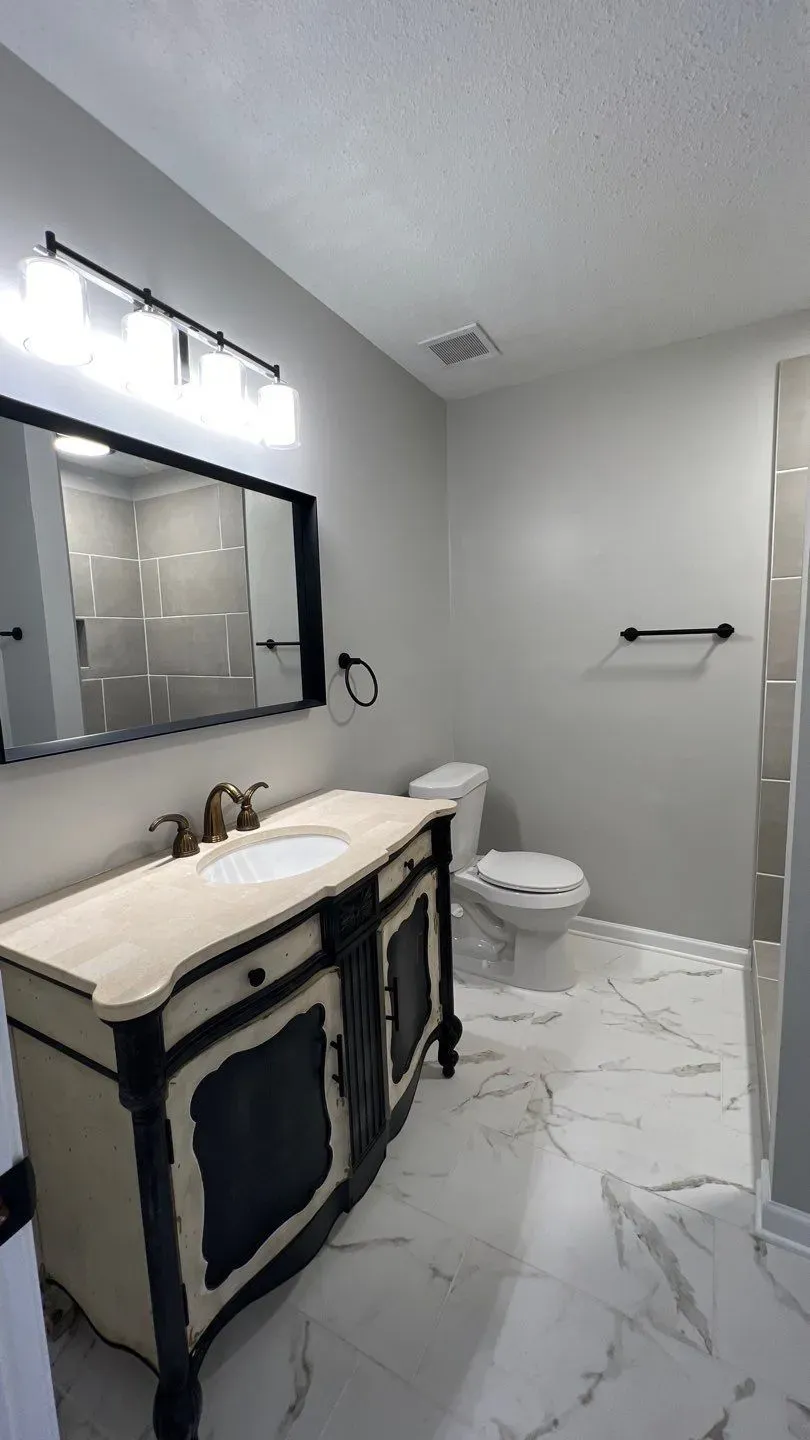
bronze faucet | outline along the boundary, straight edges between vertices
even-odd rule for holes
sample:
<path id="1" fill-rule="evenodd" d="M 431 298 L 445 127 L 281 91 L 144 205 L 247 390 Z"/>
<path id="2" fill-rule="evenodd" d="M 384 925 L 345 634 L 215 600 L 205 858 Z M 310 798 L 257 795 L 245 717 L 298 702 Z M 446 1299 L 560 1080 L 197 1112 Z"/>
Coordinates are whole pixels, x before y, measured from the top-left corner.
<path id="1" fill-rule="evenodd" d="M 162 816 L 155 820 L 149 827 L 150 833 L 155 831 L 158 826 L 164 823 L 176 823 L 177 831 L 172 847 L 172 855 L 174 859 L 184 858 L 199 853 L 199 845 L 187 818 L 180 814 L 171 813 Z"/>
<path id="2" fill-rule="evenodd" d="M 241 796 L 241 807 L 235 827 L 241 832 L 254 830 L 260 828 L 260 820 L 252 804 L 252 796 L 259 788 L 269 788 L 266 782 L 256 782 L 247 789 Z"/>
<path id="3" fill-rule="evenodd" d="M 210 792 L 205 805 L 202 839 L 203 843 L 214 843 L 225 841 L 229 836 L 222 816 L 222 795 L 226 794 L 236 803 L 242 802 L 243 797 L 241 792 L 232 784 L 228 782 L 219 782 Z"/>

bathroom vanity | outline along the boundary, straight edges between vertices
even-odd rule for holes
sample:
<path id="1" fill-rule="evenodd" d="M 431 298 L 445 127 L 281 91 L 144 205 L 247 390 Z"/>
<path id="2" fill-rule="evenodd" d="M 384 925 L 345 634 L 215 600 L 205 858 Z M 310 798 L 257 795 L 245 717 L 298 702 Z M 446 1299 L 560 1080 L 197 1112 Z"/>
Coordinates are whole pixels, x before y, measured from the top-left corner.
<path id="1" fill-rule="evenodd" d="M 196 1440 L 202 1406 L 198 1370 L 212 1339 L 236 1312 L 301 1269 L 322 1246 L 338 1216 L 357 1202 L 371 1183 L 411 1106 L 425 1052 L 435 1039 L 444 1074 L 452 1077 L 461 1027 L 453 1008 L 449 887 L 451 802 L 336 791 L 275 811 L 252 836 L 208 846 L 195 858 L 154 860 L 123 868 L 0 916 L 0 959 L 27 1143 L 38 1181 L 38 1236 L 43 1267 L 74 1299 L 103 1338 L 141 1356 L 158 1374 L 154 1421 L 157 1440 Z M 228 854 L 282 835 L 338 836 L 347 842 L 342 854 L 305 873 L 266 883 L 211 883 L 204 871 Z"/>

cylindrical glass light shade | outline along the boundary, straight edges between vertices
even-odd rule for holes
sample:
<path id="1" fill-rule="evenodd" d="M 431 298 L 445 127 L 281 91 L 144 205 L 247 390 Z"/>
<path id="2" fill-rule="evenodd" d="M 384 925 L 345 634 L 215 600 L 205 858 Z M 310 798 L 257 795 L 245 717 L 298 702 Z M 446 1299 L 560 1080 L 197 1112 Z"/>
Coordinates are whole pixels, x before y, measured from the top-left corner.
<path id="1" fill-rule="evenodd" d="M 132 311 L 124 317 L 122 328 L 125 347 L 126 388 L 133 394 L 153 400 L 170 399 L 178 393 L 178 355 L 175 326 L 169 318 L 147 307 Z"/>
<path id="2" fill-rule="evenodd" d="M 23 290 L 25 306 L 25 347 L 38 356 L 53 363 L 71 366 L 86 365 L 93 358 L 87 321 L 84 282 L 82 276 L 58 259 L 47 256 L 32 256 L 23 263 Z"/>
<path id="3" fill-rule="evenodd" d="M 213 350 L 203 355 L 200 361 L 200 395 L 201 417 L 206 424 L 229 431 L 241 429 L 245 422 L 245 378 L 244 367 L 237 357 L 221 350 Z"/>
<path id="4" fill-rule="evenodd" d="M 293 448 L 299 444 L 299 428 L 298 423 L 299 401 L 297 390 L 278 381 L 260 387 L 258 394 L 259 421 L 262 440 L 266 446 L 274 448 Z"/>

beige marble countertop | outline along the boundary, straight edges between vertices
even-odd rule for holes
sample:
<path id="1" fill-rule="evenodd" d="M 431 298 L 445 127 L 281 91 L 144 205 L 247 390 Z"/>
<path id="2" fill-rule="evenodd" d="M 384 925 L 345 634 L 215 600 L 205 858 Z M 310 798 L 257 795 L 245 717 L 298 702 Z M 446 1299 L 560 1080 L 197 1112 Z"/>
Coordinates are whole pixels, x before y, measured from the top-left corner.
<path id="1" fill-rule="evenodd" d="M 252 938 L 346 888 L 382 866 L 432 819 L 454 812 L 454 801 L 427 801 L 382 794 L 334 790 L 279 808 L 263 816 L 260 829 L 243 836 L 234 831 L 227 843 L 201 846 L 200 855 L 174 861 L 169 853 L 124 866 L 0 914 L 0 956 L 91 995 L 96 1012 L 103 1020 L 118 1021 L 142 1016 L 163 1003 L 181 976 L 224 950 Z M 305 833 L 324 829 L 349 841 L 349 849 L 338 858 L 304 875 L 252 885 L 209 884 L 199 874 L 202 867 L 231 850 L 278 833 Z"/>

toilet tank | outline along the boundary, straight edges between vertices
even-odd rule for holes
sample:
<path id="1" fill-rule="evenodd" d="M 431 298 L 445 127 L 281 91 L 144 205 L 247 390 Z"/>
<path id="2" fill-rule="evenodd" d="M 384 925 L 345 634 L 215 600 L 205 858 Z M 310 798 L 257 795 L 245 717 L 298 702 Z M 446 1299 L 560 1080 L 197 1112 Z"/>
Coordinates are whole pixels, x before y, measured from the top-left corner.
<path id="1" fill-rule="evenodd" d="M 450 762 L 411 781 L 409 791 L 410 797 L 431 799 L 446 798 L 456 800 L 457 809 L 451 823 L 451 833 L 453 856 L 450 868 L 454 872 L 470 865 L 477 855 L 480 828 L 487 783 L 490 775 L 485 767 L 461 762 Z"/>

